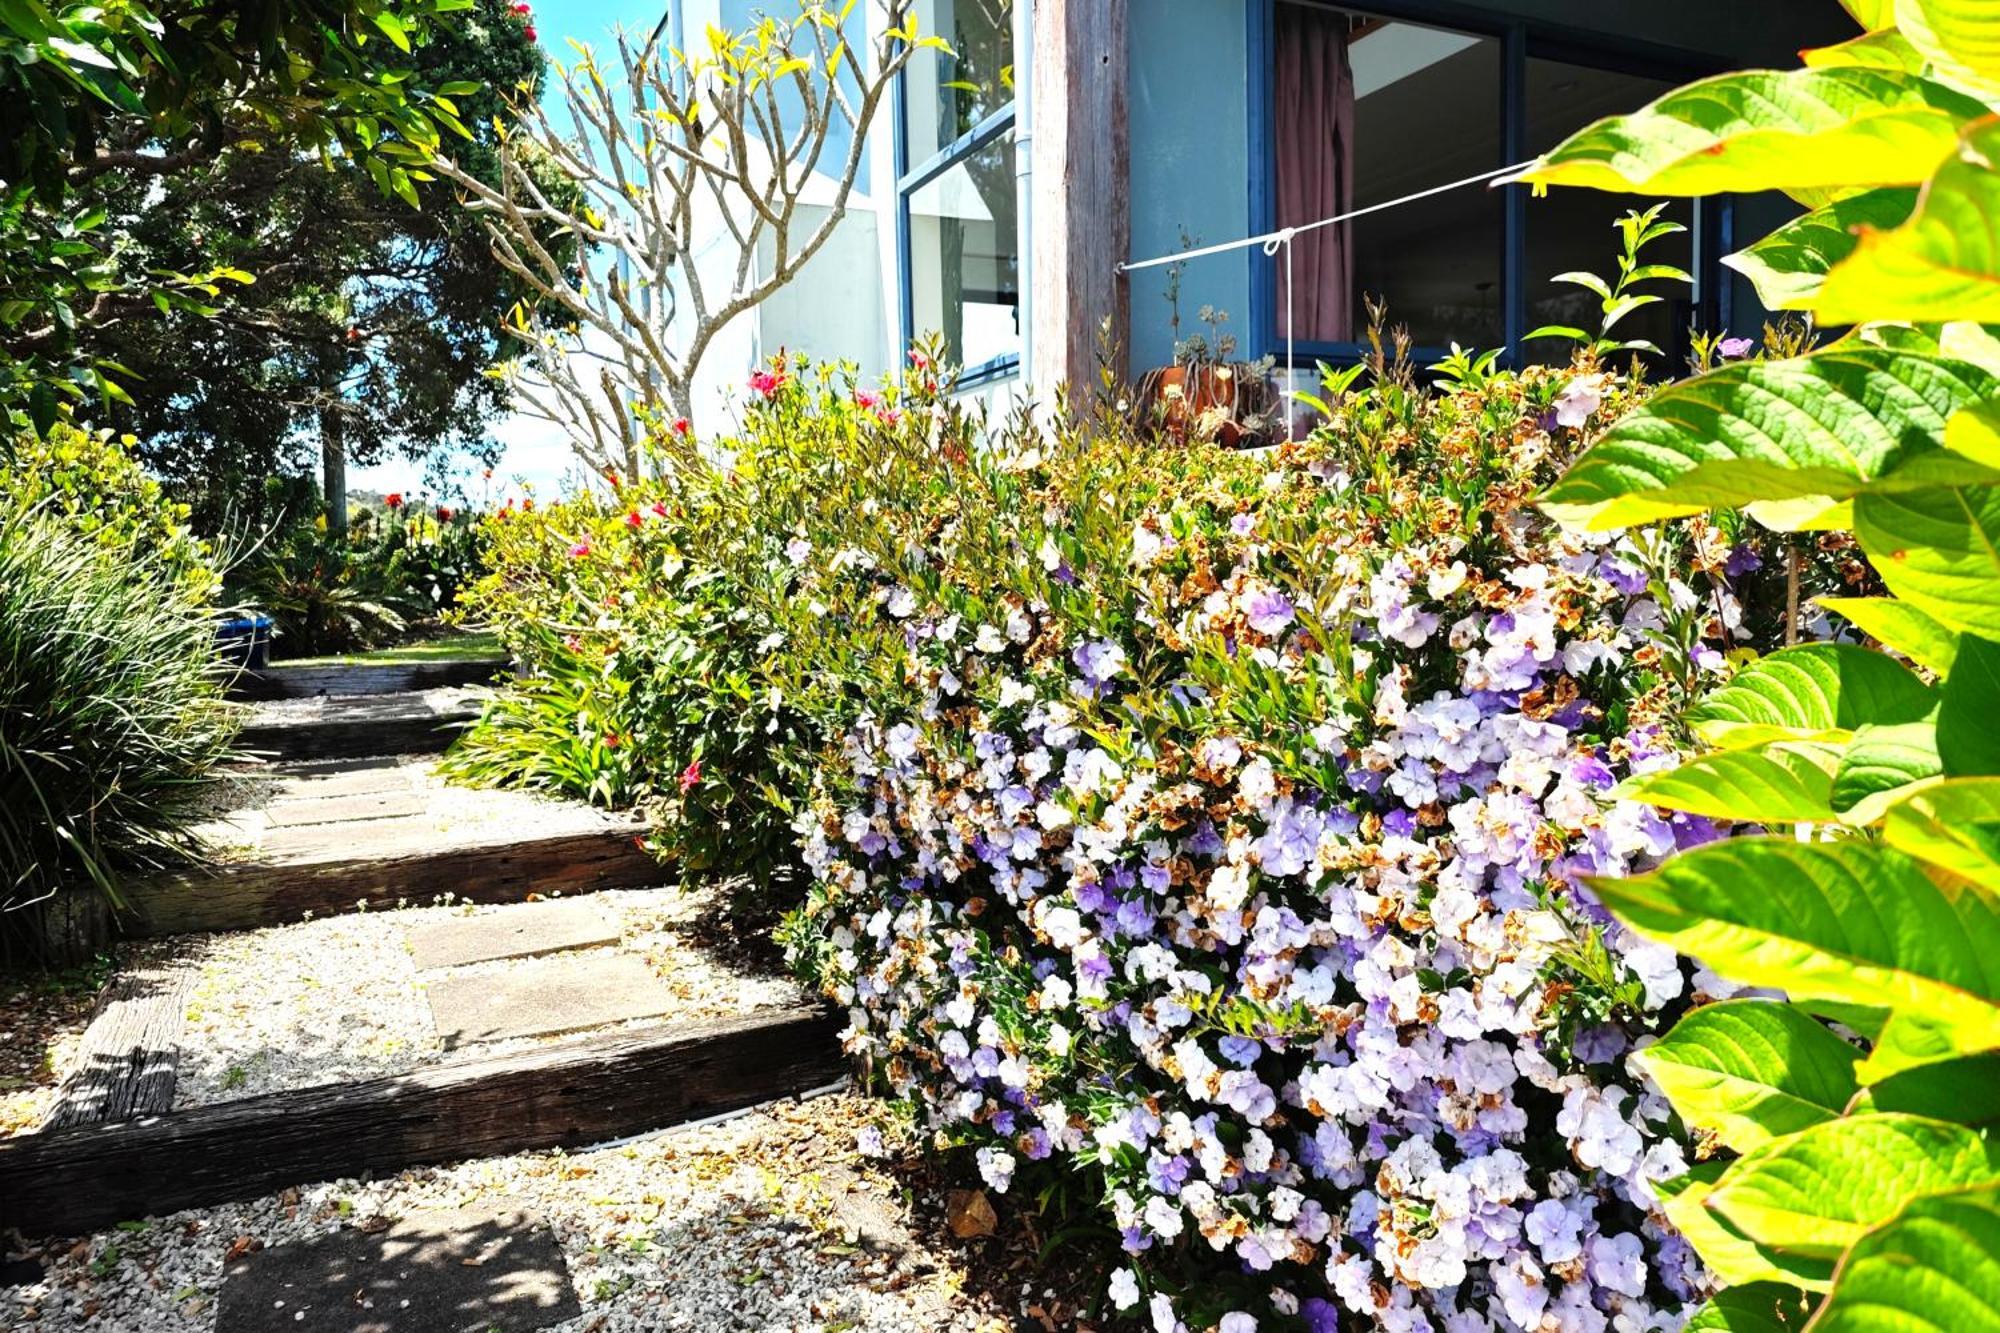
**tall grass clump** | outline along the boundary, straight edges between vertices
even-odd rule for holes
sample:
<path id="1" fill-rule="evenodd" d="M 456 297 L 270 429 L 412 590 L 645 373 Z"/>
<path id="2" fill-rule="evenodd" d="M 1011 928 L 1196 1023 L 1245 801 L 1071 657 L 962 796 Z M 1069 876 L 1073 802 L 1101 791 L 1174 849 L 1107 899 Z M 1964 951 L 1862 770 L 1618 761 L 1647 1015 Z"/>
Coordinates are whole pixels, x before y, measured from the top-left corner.
<path id="1" fill-rule="evenodd" d="M 122 905 L 119 883 L 125 874 L 164 863 L 182 849 L 211 772 L 229 751 L 238 721 L 213 674 L 213 625 L 179 573 L 138 548 L 110 550 L 44 504 L 27 504 L 12 492 L 0 494 L 0 936 L 13 952 L 47 946 L 51 907 L 65 901 L 64 889 L 94 889 L 114 908 Z"/>

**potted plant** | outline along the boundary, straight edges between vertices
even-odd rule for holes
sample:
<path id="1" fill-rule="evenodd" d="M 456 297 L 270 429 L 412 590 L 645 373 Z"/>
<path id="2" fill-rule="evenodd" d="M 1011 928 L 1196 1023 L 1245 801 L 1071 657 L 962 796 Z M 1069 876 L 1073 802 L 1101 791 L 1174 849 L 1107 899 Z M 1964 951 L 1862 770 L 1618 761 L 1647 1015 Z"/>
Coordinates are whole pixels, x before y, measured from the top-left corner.
<path id="1" fill-rule="evenodd" d="M 1173 335 L 1173 363 L 1142 375 L 1136 399 L 1140 423 L 1174 439 L 1211 439 L 1231 448 L 1270 443 L 1278 418 L 1269 377 L 1275 361 L 1269 356 L 1250 363 L 1233 359 L 1238 341 L 1226 329 L 1229 313 L 1204 303 L 1196 313 L 1206 330 L 1180 338 L 1180 283 L 1184 262 L 1168 265 L 1165 296 L 1170 308 L 1170 328 Z M 1197 243 L 1184 230 L 1181 239 L 1184 250 Z"/>

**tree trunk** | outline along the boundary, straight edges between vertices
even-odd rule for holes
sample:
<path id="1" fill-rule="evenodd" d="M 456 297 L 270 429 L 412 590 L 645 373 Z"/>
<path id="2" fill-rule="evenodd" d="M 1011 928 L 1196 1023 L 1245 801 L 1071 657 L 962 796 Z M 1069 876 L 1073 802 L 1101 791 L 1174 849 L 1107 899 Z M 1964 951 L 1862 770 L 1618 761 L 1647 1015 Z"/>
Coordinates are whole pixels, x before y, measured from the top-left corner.
<path id="1" fill-rule="evenodd" d="M 347 505 L 346 454 L 344 440 L 344 425 L 337 405 L 322 409 L 320 416 L 320 430 L 322 443 L 323 495 L 328 531 L 334 533 L 346 532 L 348 525 Z"/>

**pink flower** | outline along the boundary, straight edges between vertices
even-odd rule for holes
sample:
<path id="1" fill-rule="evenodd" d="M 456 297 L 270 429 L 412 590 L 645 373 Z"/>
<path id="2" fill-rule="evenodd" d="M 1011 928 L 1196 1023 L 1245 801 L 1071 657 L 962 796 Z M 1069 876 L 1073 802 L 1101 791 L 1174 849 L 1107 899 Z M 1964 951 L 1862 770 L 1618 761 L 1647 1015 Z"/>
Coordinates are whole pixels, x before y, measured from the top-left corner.
<path id="1" fill-rule="evenodd" d="M 570 555 L 574 558 L 585 558 L 591 553 L 591 548 L 588 542 L 580 542 L 570 547 Z"/>
<path id="2" fill-rule="evenodd" d="M 702 765 L 698 759 L 689 764 L 683 771 L 679 778 L 679 790 L 684 797 L 702 780 Z"/>
<path id="3" fill-rule="evenodd" d="M 635 510 L 628 513 L 625 520 L 628 526 L 635 529 L 642 527 L 644 521 L 642 515 Z"/>
<path id="4" fill-rule="evenodd" d="M 885 408 L 878 414 L 880 422 L 887 426 L 894 426 L 901 418 L 901 412 L 894 408 Z"/>
<path id="5" fill-rule="evenodd" d="M 758 370 L 750 376 L 749 387 L 766 399 L 772 398 L 784 383 L 784 375 L 766 370 Z"/>
<path id="6" fill-rule="evenodd" d="M 930 365 L 930 360 L 926 355 L 913 349 L 908 354 L 913 367 L 919 371 L 927 369 Z"/>
<path id="7" fill-rule="evenodd" d="M 868 390 L 858 390 L 855 395 L 855 404 L 863 410 L 874 410 L 882 401 L 879 395 Z"/>
<path id="8" fill-rule="evenodd" d="M 663 502 L 656 501 L 650 507 L 652 513 L 658 517 L 665 518 L 668 516 L 668 511 Z"/>
<path id="9" fill-rule="evenodd" d="M 537 32 L 533 24 L 525 25 L 524 34 L 529 41 L 533 42 L 537 40 Z"/>

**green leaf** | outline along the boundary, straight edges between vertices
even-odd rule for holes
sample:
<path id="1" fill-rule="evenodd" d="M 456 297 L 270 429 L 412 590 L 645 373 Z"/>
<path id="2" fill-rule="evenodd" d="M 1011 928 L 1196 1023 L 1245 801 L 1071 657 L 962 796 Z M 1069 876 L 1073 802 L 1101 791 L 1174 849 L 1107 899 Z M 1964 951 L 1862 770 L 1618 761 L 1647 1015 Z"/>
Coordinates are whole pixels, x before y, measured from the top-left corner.
<path id="1" fill-rule="evenodd" d="M 1684 1327 L 1684 1333 L 1799 1333 L 1813 1309 L 1810 1299 L 1798 1289 L 1780 1283 L 1765 1281 L 1728 1287 L 1714 1296 L 1698 1310 Z"/>
<path id="2" fill-rule="evenodd" d="M 1948 1025 L 1942 1024 L 1915 1010 L 1903 1010 L 1893 1013 L 1876 1038 L 1868 1056 L 1855 1066 L 1855 1076 L 1861 1085 L 1873 1085 L 1916 1068 L 1976 1053 L 1986 1048 L 1982 1043 L 1974 1042 L 1968 1047 Z M 1934 1117 L 1969 1124 L 1955 1114 Z"/>
<path id="3" fill-rule="evenodd" d="M 1807 309 L 1828 272 L 1856 248 L 1856 227 L 1894 227 L 1908 218 L 1916 203 L 1916 190 L 1905 187 L 1893 187 L 1871 191 L 1818 208 L 1783 225 L 1746 249 L 1724 257 L 1722 263 L 1749 278 L 1764 305 L 1771 310 Z"/>
<path id="4" fill-rule="evenodd" d="M 1602 119 L 1571 136 L 1514 179 L 1536 184 L 1573 185 L 1652 195 L 1691 195 L 1776 189 L 1801 191 L 1918 184 L 1952 150 L 1959 128 L 1987 112 L 1976 98 L 1905 72 L 1862 67 L 1745 72 L 1704 79 L 1668 94 L 1636 113 Z"/>
<path id="5" fill-rule="evenodd" d="M 1948 77 L 1990 90 L 2000 85 L 2000 14 L 1988 0 L 1894 0 L 1895 23 L 1906 39 Z"/>
<path id="6" fill-rule="evenodd" d="M 1730 1163 L 1716 1159 L 1699 1163 L 1681 1176 L 1654 1185 L 1663 1211 L 1678 1233 L 1692 1245 L 1717 1281 L 1733 1285 L 1765 1282 L 1824 1291 L 1834 1266 L 1826 1261 L 1782 1254 L 1756 1244 L 1704 1205 Z"/>
<path id="7" fill-rule="evenodd" d="M 1890 69 L 1922 74 L 1926 62 L 1924 56 L 1899 32 L 1892 28 L 1869 32 L 1835 45 L 1801 51 L 1802 64 L 1812 68 L 1832 68 L 1856 66 Z"/>
<path id="8" fill-rule="evenodd" d="M 1914 1008 L 1954 1027 L 1965 1041 L 2000 1041 L 2000 900 L 1962 881 L 1933 879 L 1921 862 L 1897 850 L 1864 841 L 1808 843 L 1773 837 L 1731 839 L 1686 851 L 1646 874 L 1627 878 L 1592 878 L 1588 884 L 1610 910 L 1639 932 L 1697 958 L 1732 980 L 1784 990 L 1795 998 L 1816 997 L 1860 1005 Z"/>
<path id="9" fill-rule="evenodd" d="M 1936 706 L 1936 692 L 1912 671 L 1888 656 L 1852 644 L 1814 643 L 1784 649 L 1749 662 L 1685 716 L 1690 726 L 1708 743 L 1731 749 L 1753 748 L 1777 741 L 1848 741 L 1859 726 L 1919 722 Z"/>
<path id="10" fill-rule="evenodd" d="M 1904 791 L 1915 784 L 1932 782 L 1943 776 L 1938 724 L 1928 720 L 1887 726 L 1865 725 L 1856 729 L 1853 740 L 1842 753 L 1832 783 L 1831 804 L 1847 823 L 1859 826 L 1873 824 Z"/>
<path id="11" fill-rule="evenodd" d="M 1916 1065 L 1892 1074 L 1864 1089 L 1850 1106 L 1848 1114 L 1905 1113 L 1974 1126 L 1990 1125 L 2000 1122 L 2000 1052 L 1986 1052 Z"/>
<path id="12" fill-rule="evenodd" d="M 1688 1014 L 1665 1036 L 1636 1056 L 1687 1123 L 1714 1132 L 1725 1146 L 1744 1153 L 1773 1138 L 1837 1118 L 1858 1089 L 1852 1069 L 1860 1053 L 1803 1011 L 1784 1003 L 1760 1000 L 1735 1000 L 1706 1005 Z"/>
<path id="13" fill-rule="evenodd" d="M 398 49 L 408 53 L 412 49 L 407 30 L 399 17 L 393 12 L 385 9 L 377 12 L 371 16 L 375 26 L 383 32 Z"/>
<path id="14" fill-rule="evenodd" d="M 2000 320 L 2000 173 L 1993 168 L 2000 151 L 2000 122 L 1988 121 L 1968 129 L 1955 154 L 1943 163 L 1925 187 L 1913 215 L 1893 230 L 1863 228 L 1851 253 L 1829 273 L 1810 307 L 1820 321 L 1831 324 L 1878 320 L 1986 322 Z"/>
<path id="15" fill-rule="evenodd" d="M 1602 530 L 1728 508 L 1821 496 L 1829 506 L 1916 457 L 1939 452 L 1949 417 L 1971 403 L 2000 395 L 2000 378 L 1964 362 L 1852 343 L 1786 361 L 1735 363 L 1664 388 L 1606 432 L 1541 499 L 1544 509 L 1564 524 Z"/>
<path id="16" fill-rule="evenodd" d="M 1832 753 L 1823 749 L 1773 748 L 1761 751 L 1739 750 L 1702 755 L 1670 770 L 1647 774 L 1624 783 L 1616 794 L 1621 798 L 1719 819 L 1759 823 L 1786 823 L 1833 820 L 1837 816 L 1832 804 Z"/>
<path id="17" fill-rule="evenodd" d="M 1916 1198 L 1856 1242 L 1841 1263 L 1837 1283 L 1812 1325 L 1815 1333 L 2000 1333 L 2000 1190 L 1991 1185 Z"/>
<path id="18" fill-rule="evenodd" d="M 1891 592 L 1950 629 L 2000 640 L 2000 487 L 1975 486 L 1894 493 L 1868 493 L 1856 497 L 1853 508 L 1853 528 L 1866 554 Z"/>
<path id="19" fill-rule="evenodd" d="M 1970 1127 L 1898 1113 L 1833 1120 L 1770 1142 L 1741 1157 L 1727 1169 L 1705 1203 L 1754 1242 L 1785 1253 L 1833 1261 L 1868 1230 L 1891 1217 L 1910 1200 L 1941 1191 L 2000 1182 L 2000 1141 L 1989 1144 L 1983 1135 Z"/>
<path id="20" fill-rule="evenodd" d="M 1863 633 L 1920 664 L 1940 673 L 1949 671 L 1957 651 L 1959 636 L 1928 615 L 1907 603 L 1891 598 L 1842 598 L 1822 597 L 1817 600 L 1819 605 L 1841 616 Z"/>
<path id="21" fill-rule="evenodd" d="M 1937 728 L 1937 744 L 1945 775 L 1953 777 L 2000 776 L 2000 644 L 1970 633 L 1962 638 L 1954 668 L 1942 686 Z"/>
<path id="22" fill-rule="evenodd" d="M 2000 890 L 2000 779 L 1961 777 L 1930 786 L 1891 806 L 1885 813 L 1883 835 L 1890 846 L 1993 890 Z"/>

